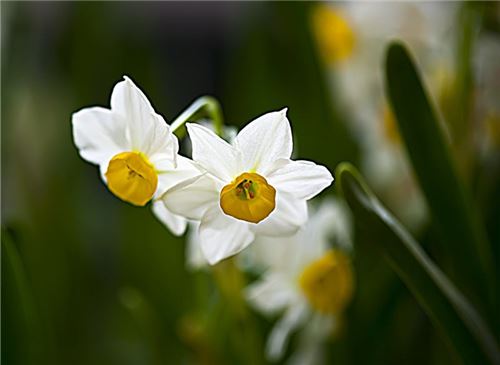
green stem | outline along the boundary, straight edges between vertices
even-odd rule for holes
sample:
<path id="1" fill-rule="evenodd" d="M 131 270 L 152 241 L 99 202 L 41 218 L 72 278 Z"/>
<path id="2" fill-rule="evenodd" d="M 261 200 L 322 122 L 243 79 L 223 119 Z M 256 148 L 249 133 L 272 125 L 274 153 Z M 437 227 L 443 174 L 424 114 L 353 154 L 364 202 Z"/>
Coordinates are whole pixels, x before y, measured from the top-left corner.
<path id="1" fill-rule="evenodd" d="M 214 97 L 208 96 L 204 96 L 197 99 L 175 119 L 171 125 L 172 131 L 175 132 L 179 128 L 189 121 L 199 117 L 202 112 L 211 119 L 214 126 L 215 133 L 220 136 L 222 135 L 223 127 L 223 116 L 220 104 Z"/>
<path id="2" fill-rule="evenodd" d="M 224 302 L 224 307 L 230 317 L 230 329 L 232 334 L 239 330 L 239 336 L 237 340 L 230 337 L 230 341 L 234 340 L 233 345 L 237 352 L 241 354 L 240 360 L 249 365 L 262 364 L 263 360 L 260 356 L 263 352 L 260 335 L 254 321 L 243 297 L 242 294 L 246 285 L 246 279 L 244 274 L 237 266 L 235 256 L 217 264 L 212 267 L 212 275 Z"/>

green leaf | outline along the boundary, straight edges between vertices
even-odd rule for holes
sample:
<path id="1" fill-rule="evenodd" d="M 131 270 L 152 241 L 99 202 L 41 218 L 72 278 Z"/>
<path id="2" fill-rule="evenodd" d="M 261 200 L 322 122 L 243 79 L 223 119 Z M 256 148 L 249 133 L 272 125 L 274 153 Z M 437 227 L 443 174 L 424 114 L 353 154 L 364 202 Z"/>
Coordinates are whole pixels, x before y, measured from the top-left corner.
<path id="1" fill-rule="evenodd" d="M 451 262 L 453 273 L 458 283 L 471 297 L 477 305 L 484 305 L 484 300 L 489 299 L 485 308 L 491 311 L 493 296 L 488 287 L 494 280 L 492 257 L 484 229 L 465 189 L 458 175 L 450 154 L 449 147 L 441 128 L 439 120 L 430 102 L 414 63 L 405 46 L 399 43 L 394 43 L 389 46 L 386 62 L 387 92 L 413 167 L 430 209 L 433 221 L 437 226 L 441 234 L 443 249 Z"/>
<path id="2" fill-rule="evenodd" d="M 2 360 L 18 361 L 29 364 L 35 364 L 46 359 L 48 347 L 47 340 L 43 335 L 43 329 L 40 317 L 36 307 L 32 291 L 30 287 L 23 263 L 11 236 L 8 230 L 2 228 L 2 237 L 1 241 L 2 251 L 2 294 L 4 297 L 2 300 L 2 313 L 8 318 L 2 325 L 2 333 L 5 329 L 6 336 L 7 352 L 2 354 Z"/>
<path id="3" fill-rule="evenodd" d="M 357 240 L 360 244 L 374 244 L 388 261 L 390 265 L 407 286 L 436 326 L 441 329 L 451 344 L 465 364 L 500 364 L 500 354 L 495 341 L 488 328 L 474 308 L 430 259 L 415 240 L 408 232 L 381 204 L 368 187 L 356 169 L 350 163 L 341 163 L 336 170 L 337 179 L 342 194 L 353 212 L 360 235 Z M 382 236 L 386 239 L 376 240 Z"/>

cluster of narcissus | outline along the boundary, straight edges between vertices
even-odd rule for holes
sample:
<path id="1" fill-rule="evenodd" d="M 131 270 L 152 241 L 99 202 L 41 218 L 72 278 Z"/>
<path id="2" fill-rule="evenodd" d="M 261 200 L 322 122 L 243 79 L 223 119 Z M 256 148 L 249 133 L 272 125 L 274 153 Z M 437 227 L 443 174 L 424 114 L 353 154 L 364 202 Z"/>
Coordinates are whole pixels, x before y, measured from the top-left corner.
<path id="1" fill-rule="evenodd" d="M 186 123 L 192 150 L 191 158 L 179 155 L 179 143 L 173 132 L 187 121 L 197 109 L 189 108 L 171 126 L 155 111 L 146 97 L 130 79 L 126 77 L 114 87 L 111 97 L 111 109 L 99 107 L 83 108 L 72 117 L 74 140 L 82 158 L 99 166 L 102 178 L 111 192 L 122 200 L 137 206 L 143 206 L 152 200 L 152 209 L 157 218 L 176 235 L 184 234 L 189 221 L 195 229 L 189 238 L 189 262 L 197 265 L 214 264 L 236 254 L 255 242 L 245 253 L 254 267 L 266 268 L 263 276 L 246 290 L 246 297 L 253 306 L 264 313 L 284 313 L 269 336 L 268 352 L 269 358 L 280 358 L 285 350 L 288 335 L 302 324 L 309 329 L 307 344 L 313 336 L 315 346 L 335 330 L 338 319 L 351 297 L 353 289 L 353 275 L 348 255 L 350 248 L 350 224 L 344 207 L 332 198 L 325 200 L 308 217 L 308 201 L 330 185 L 333 180 L 331 173 L 323 166 L 305 160 L 291 160 L 293 146 L 291 128 L 285 110 L 264 114 L 248 124 L 230 141 L 223 140 L 211 129 L 201 124 Z M 296 356 L 316 356 L 321 353 L 306 345 Z M 329 240 L 336 242 L 334 249 Z"/>
<path id="2" fill-rule="evenodd" d="M 415 230 L 423 226 L 427 218 L 425 201 L 412 177 L 410 166 L 405 156 L 396 123 L 384 94 L 383 77 L 381 65 L 388 39 L 404 39 L 411 47 L 429 79 L 430 90 L 437 100 L 446 100 L 453 84 L 454 58 L 453 47 L 443 47 L 442 44 L 454 44 L 458 33 L 455 29 L 456 15 L 459 8 L 458 4 L 433 4 L 422 2 L 403 2 L 391 5 L 390 9 L 373 4 L 354 2 L 319 3 L 312 14 L 311 23 L 317 45 L 327 70 L 333 75 L 331 86 L 339 102 L 348 113 L 348 126 L 359 141 L 362 150 L 361 165 L 363 172 L 389 206 L 406 225 Z M 389 13 L 391 21 L 387 21 Z"/>

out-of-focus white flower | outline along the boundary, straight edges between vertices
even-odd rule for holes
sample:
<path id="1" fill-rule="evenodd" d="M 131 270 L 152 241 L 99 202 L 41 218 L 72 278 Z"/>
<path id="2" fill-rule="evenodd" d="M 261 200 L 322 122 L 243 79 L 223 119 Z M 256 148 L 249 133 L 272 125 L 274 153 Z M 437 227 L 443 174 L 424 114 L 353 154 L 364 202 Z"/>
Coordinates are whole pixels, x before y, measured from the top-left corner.
<path id="1" fill-rule="evenodd" d="M 292 161 L 290 158 L 293 146 L 291 129 L 285 110 L 268 113 L 253 121 L 240 131 L 231 144 L 218 137 L 209 129 L 200 125 L 187 124 L 193 150 L 192 155 L 193 159 L 205 173 L 200 176 L 180 184 L 166 192 L 163 197 L 166 206 L 172 211 L 189 219 L 200 221 L 199 233 L 201 248 L 208 262 L 214 264 L 241 251 L 253 241 L 256 234 L 277 236 L 294 234 L 307 219 L 307 208 L 306 201 L 316 195 L 332 183 L 333 177 L 326 168 L 309 161 Z"/>
<path id="2" fill-rule="evenodd" d="M 361 143 L 362 153 L 362 170 L 387 203 L 407 225 L 416 229 L 425 221 L 426 213 L 425 203 L 413 179 L 406 156 L 397 137 L 398 132 L 384 95 L 384 58 L 387 45 L 392 39 L 401 39 L 410 47 L 423 71 L 434 99 L 444 98 L 443 94 L 450 90 L 454 66 L 457 5 L 450 3 L 426 3 L 404 2 L 383 5 L 364 2 L 319 4 L 311 16 L 318 46 L 326 65 L 330 67 L 332 88 L 349 117 L 350 127 Z"/>
<path id="3" fill-rule="evenodd" d="M 431 92 L 439 92 L 449 80 L 447 76 L 454 65 L 454 42 L 457 12 L 458 6 L 448 3 L 416 3 L 412 2 L 394 3 L 381 7 L 377 4 L 349 2 L 346 3 L 324 4 L 319 5 L 314 13 L 333 14 L 346 30 L 327 41 L 328 37 L 320 33 L 340 33 L 331 21 L 329 27 L 317 28 L 318 16 L 313 14 L 313 24 L 320 49 L 338 47 L 342 45 L 350 44 L 349 49 L 342 58 L 346 62 L 328 62 L 335 72 L 334 81 L 338 83 L 337 91 L 341 92 L 347 103 L 359 109 L 360 103 L 364 110 L 369 107 L 373 109 L 369 114 L 380 117 L 384 103 L 383 70 L 386 47 L 391 40 L 399 39 L 408 44 L 431 83 Z M 367 123 L 374 123 L 360 120 L 361 127 L 365 128 Z"/>
<path id="4" fill-rule="evenodd" d="M 187 159 L 178 155 L 178 141 L 161 115 L 157 114 L 146 97 L 130 78 L 125 76 L 123 81 L 116 84 L 111 95 L 111 109 L 100 107 L 85 108 L 73 114 L 72 119 L 74 141 L 82 158 L 100 167 L 101 176 L 111 192 L 121 199 L 134 205 L 143 206 L 152 199 L 162 194 L 169 188 L 184 180 L 199 174 L 199 170 Z M 160 202 L 154 202 L 153 207 L 154 214 L 175 234 L 180 235 L 185 231 L 186 225 L 185 219 L 171 212 Z"/>
<path id="5" fill-rule="evenodd" d="M 284 354 L 290 334 L 300 327 L 304 328 L 305 337 L 301 340 L 300 351 L 293 356 L 291 360 L 303 364 L 308 358 L 312 364 L 318 364 L 321 345 L 327 337 L 333 333 L 340 315 L 352 297 L 354 285 L 354 279 L 350 261 L 346 254 L 351 248 L 351 222 L 346 208 L 331 197 L 325 200 L 311 216 L 307 224 L 292 237 L 259 237 L 251 250 L 254 255 L 253 259 L 264 267 L 268 267 L 261 279 L 250 285 L 246 291 L 246 296 L 251 305 L 266 315 L 282 313 L 282 317 L 276 323 L 268 339 L 266 352 L 270 360 L 280 359 Z M 333 249 L 331 243 L 336 244 Z"/>
<path id="6" fill-rule="evenodd" d="M 336 9 L 323 3 L 314 7 L 312 14 L 312 24 L 314 33 L 318 44 L 319 50 L 323 59 L 326 64 L 337 64 L 345 61 L 352 57 L 356 42 L 354 31 L 349 21 L 340 9 Z"/>
<path id="7" fill-rule="evenodd" d="M 480 36 L 476 45 L 476 52 L 473 53 L 474 57 L 474 67 L 476 79 L 475 91 L 476 95 L 476 106 L 475 115 L 479 133 L 476 136 L 476 144 L 483 157 L 488 156 L 491 152 L 500 150 L 500 61 L 500 40 L 497 36 L 486 33 Z"/>

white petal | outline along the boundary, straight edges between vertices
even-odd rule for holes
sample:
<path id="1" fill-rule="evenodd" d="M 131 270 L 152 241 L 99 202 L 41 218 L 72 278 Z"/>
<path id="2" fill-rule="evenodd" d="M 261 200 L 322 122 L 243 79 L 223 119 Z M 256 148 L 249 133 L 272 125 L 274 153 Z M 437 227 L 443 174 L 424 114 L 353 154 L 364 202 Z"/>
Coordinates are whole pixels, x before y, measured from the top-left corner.
<path id="1" fill-rule="evenodd" d="M 186 245 L 186 264 L 188 268 L 194 270 L 198 270 L 207 266 L 207 261 L 201 250 L 201 247 L 199 233 L 199 228 L 200 222 L 194 221 L 189 221 L 189 227 Z"/>
<path id="2" fill-rule="evenodd" d="M 114 115 L 110 110 L 99 107 L 92 107 L 83 109 L 73 114 L 72 119 L 74 141 L 79 151 L 82 158 L 92 163 L 101 165 L 104 164 L 106 169 L 109 161 L 113 156 L 127 148 L 127 142 L 125 136 L 125 126 L 122 120 Z"/>
<path id="3" fill-rule="evenodd" d="M 253 267 L 255 269 L 263 268 L 264 269 L 272 268 L 273 272 L 278 272 L 282 275 L 289 278 L 289 281 L 295 281 L 303 268 L 303 256 L 300 249 L 304 246 L 304 242 L 310 243 L 309 237 L 305 236 L 302 228 L 296 233 L 289 236 L 272 236 L 258 235 L 252 245 L 247 251 L 250 251 Z"/>
<path id="4" fill-rule="evenodd" d="M 322 364 L 326 363 L 325 358 L 324 344 L 318 343 L 307 342 L 306 344 L 300 346 L 295 350 L 286 363 L 286 365 L 313 365 Z"/>
<path id="5" fill-rule="evenodd" d="M 147 112 L 154 112 L 153 108 L 145 95 L 134 83 L 128 76 L 123 76 L 123 80 L 117 83 L 112 91 L 111 100 L 111 108 L 118 113 L 128 114 L 132 111 L 131 115 L 136 116 L 140 114 L 139 110 L 143 110 Z"/>
<path id="6" fill-rule="evenodd" d="M 165 225 L 173 234 L 177 236 L 181 236 L 185 232 L 187 224 L 187 220 L 179 215 L 174 214 L 167 209 L 162 201 L 155 201 L 152 206 L 152 210 L 157 219 Z"/>
<path id="7" fill-rule="evenodd" d="M 143 126 L 143 139 L 141 143 L 140 151 L 147 155 L 152 163 L 155 160 L 160 158 L 164 159 L 167 158 L 176 164 L 176 160 L 179 147 L 177 138 L 171 131 L 170 127 L 161 116 L 155 113 L 151 113 L 149 117 L 149 122 Z M 144 118 L 147 122 L 148 118 Z"/>
<path id="8" fill-rule="evenodd" d="M 231 182 L 237 175 L 244 171 L 239 171 L 240 160 L 240 156 L 238 152 L 235 148 L 219 137 L 209 129 L 201 125 L 190 123 L 186 123 L 192 146 L 192 154 L 193 160 L 200 164 L 204 168 L 215 177 L 227 183 Z"/>
<path id="9" fill-rule="evenodd" d="M 165 204 L 168 209 L 176 214 L 180 215 L 193 220 L 200 220 L 207 210 L 212 206 L 219 204 L 219 192 L 213 179 L 205 175 L 200 175 L 180 183 L 166 191 L 160 198 Z"/>
<path id="10" fill-rule="evenodd" d="M 254 234 L 248 229 L 248 223 L 237 220 L 224 214 L 219 206 L 219 204 L 210 208 L 203 217 L 200 224 L 199 233 L 202 251 L 208 262 L 213 265 L 224 259 L 234 255 L 246 248 L 254 239 Z"/>
<path id="11" fill-rule="evenodd" d="M 273 314 L 283 310 L 295 301 L 296 301 L 297 295 L 296 286 L 293 285 L 293 279 L 278 272 L 271 271 L 264 274 L 261 279 L 248 286 L 245 290 L 245 296 L 247 300 L 254 308 L 267 315 Z"/>
<path id="12" fill-rule="evenodd" d="M 318 250 L 324 252 L 329 246 L 329 242 L 331 241 L 344 250 L 348 250 L 352 249 L 353 232 L 352 227 L 352 220 L 349 209 L 343 202 L 332 197 L 329 197 L 324 199 L 316 211 L 311 214 L 306 230 L 306 235 L 310 237 L 314 237 L 315 245 L 319 245 Z"/>
<path id="13" fill-rule="evenodd" d="M 268 174 L 267 179 L 270 184 L 278 190 L 293 194 L 297 199 L 310 199 L 319 193 L 333 182 L 333 177 L 326 167 L 307 161 L 302 160 L 296 161 L 282 159 L 274 162 L 272 171 Z"/>
<path id="14" fill-rule="evenodd" d="M 299 301 L 288 309 L 280 320 L 274 326 L 269 336 L 266 346 L 266 355 L 270 361 L 276 361 L 282 358 L 286 350 L 290 334 L 306 320 L 308 312 L 307 306 L 303 301 Z"/>
<path id="15" fill-rule="evenodd" d="M 322 314 L 318 312 L 313 312 L 309 321 L 304 331 L 308 339 L 312 340 L 312 342 L 320 343 L 323 340 L 327 339 L 333 332 L 338 324 L 338 319 L 335 315 Z"/>
<path id="16" fill-rule="evenodd" d="M 259 234 L 270 236 L 278 236 L 282 235 L 289 236 L 295 234 L 302 225 L 306 222 L 308 217 L 307 204 L 305 200 L 301 199 L 297 199 L 291 194 L 277 191 L 276 198 L 276 208 L 268 217 L 259 223 L 251 226 L 253 231 Z"/>
<path id="17" fill-rule="evenodd" d="M 337 321 L 336 317 L 329 315 L 322 315 L 316 312 L 313 312 L 307 323 L 301 331 L 297 346 L 287 362 L 287 365 L 313 365 L 325 363 L 325 345 L 334 332 L 337 325 Z"/>
<path id="18" fill-rule="evenodd" d="M 278 112 L 271 112 L 261 116 L 251 122 L 239 132 L 234 143 L 242 153 L 244 171 L 254 170 L 265 175 L 270 165 L 276 160 L 282 158 L 287 159 L 291 157 L 293 146 L 292 136 L 290 124 L 286 116 L 286 108 Z"/>
<path id="19" fill-rule="evenodd" d="M 174 167 L 173 162 L 167 157 L 164 159 L 154 160 L 150 161 L 154 164 L 155 168 L 158 172 L 158 187 L 155 196 L 158 197 L 164 194 L 169 189 L 187 180 L 200 176 L 201 173 L 199 168 L 189 159 L 179 155 L 177 158 L 177 167 Z"/>
<path id="20" fill-rule="evenodd" d="M 144 93 L 134 84 L 130 78 L 124 76 L 124 80 L 116 84 L 111 95 L 111 107 L 113 112 L 125 118 L 129 131 L 129 139 L 134 150 L 146 152 L 155 136 L 160 140 L 162 137 L 161 133 L 169 132 L 166 128 L 166 124 L 160 116 L 156 115 L 154 110 Z M 165 128 L 161 128 L 161 124 L 165 124 Z"/>

